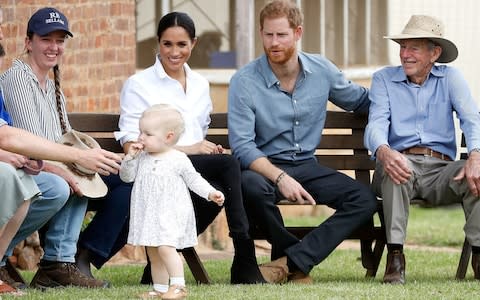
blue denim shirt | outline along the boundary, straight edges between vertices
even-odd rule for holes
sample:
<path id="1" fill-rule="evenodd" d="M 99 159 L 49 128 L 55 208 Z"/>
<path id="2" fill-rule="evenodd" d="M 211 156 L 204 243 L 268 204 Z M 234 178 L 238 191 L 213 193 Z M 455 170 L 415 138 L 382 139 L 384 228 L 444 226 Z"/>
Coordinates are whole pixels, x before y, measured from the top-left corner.
<path id="1" fill-rule="evenodd" d="M 237 72 L 230 81 L 228 101 L 228 128 L 229 142 L 234 155 L 240 162 L 243 169 L 248 168 L 253 161 L 261 157 L 265 157 L 289 161 L 311 159 L 320 141 L 326 115 L 327 100 L 348 111 L 368 111 L 369 102 L 367 89 L 347 80 L 334 64 L 322 56 L 299 52 L 299 59 L 301 69 L 292 94 L 281 90 L 279 81 L 272 71 L 265 54 L 245 66 Z"/>
<path id="2" fill-rule="evenodd" d="M 453 113 L 455 111 L 459 119 L 461 128 L 465 135 L 469 152 L 472 148 L 480 148 L 480 114 L 466 81 L 462 75 L 457 69 L 444 65 L 435 65 L 423 85 L 414 84 L 408 80 L 401 66 L 383 68 L 374 74 L 370 91 L 370 96 L 371 101 L 369 119 L 365 134 L 365 146 L 374 154 L 379 146 L 383 144 L 389 145 L 393 149 L 400 151 L 415 146 L 424 146 L 447 155 L 455 160 L 457 149 Z"/>

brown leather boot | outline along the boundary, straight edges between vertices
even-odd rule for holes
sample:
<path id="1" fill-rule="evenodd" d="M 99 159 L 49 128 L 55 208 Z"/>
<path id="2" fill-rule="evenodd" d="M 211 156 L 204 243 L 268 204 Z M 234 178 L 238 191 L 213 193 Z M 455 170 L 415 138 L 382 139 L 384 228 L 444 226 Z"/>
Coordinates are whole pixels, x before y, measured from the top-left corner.
<path id="1" fill-rule="evenodd" d="M 39 268 L 36 273 L 30 284 L 31 287 L 41 289 L 70 286 L 90 288 L 105 288 L 109 286 L 108 282 L 89 277 L 81 272 L 78 268 L 75 263 L 61 262 L 57 262 L 46 265 L 40 264 Z"/>
<path id="2" fill-rule="evenodd" d="M 480 254 L 472 254 L 472 257 L 471 262 L 474 274 L 474 278 L 478 280 L 480 280 Z"/>
<path id="3" fill-rule="evenodd" d="M 395 250 L 390 253 L 388 253 L 387 257 L 387 261 L 385 273 L 383 279 L 383 283 L 398 284 L 405 284 L 405 267 L 406 263 L 404 254 L 400 250 Z"/>

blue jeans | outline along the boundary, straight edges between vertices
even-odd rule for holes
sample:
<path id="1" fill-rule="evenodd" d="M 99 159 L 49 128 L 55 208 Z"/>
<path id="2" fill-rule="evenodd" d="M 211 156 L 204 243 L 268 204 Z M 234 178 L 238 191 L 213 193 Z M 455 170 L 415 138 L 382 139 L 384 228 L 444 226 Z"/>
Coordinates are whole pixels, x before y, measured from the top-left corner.
<path id="1" fill-rule="evenodd" d="M 7 256 L 12 255 L 14 247 L 34 232 L 38 230 L 48 222 L 44 243 L 44 259 L 51 261 L 71 262 L 75 262 L 76 244 L 79 234 L 85 213 L 87 202 L 86 198 L 70 197 L 70 189 L 65 180 L 58 176 L 47 172 L 42 172 L 38 175 L 34 176 L 42 195 L 31 203 L 26 217 L 9 246 L 6 253 Z"/>

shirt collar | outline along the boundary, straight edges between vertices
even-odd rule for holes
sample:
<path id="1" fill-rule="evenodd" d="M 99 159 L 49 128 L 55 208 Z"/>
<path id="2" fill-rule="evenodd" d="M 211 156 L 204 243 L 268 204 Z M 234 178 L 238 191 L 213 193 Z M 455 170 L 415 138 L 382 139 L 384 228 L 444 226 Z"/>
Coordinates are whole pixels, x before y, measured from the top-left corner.
<path id="1" fill-rule="evenodd" d="M 165 70 L 160 60 L 160 59 L 159 55 L 156 55 L 155 70 L 155 72 L 160 79 L 171 78 L 165 71 Z M 187 63 L 186 62 L 183 66 L 186 74 L 186 77 L 189 78 L 192 71 L 190 67 L 189 67 Z"/>
<path id="2" fill-rule="evenodd" d="M 12 67 L 17 68 L 22 71 L 26 72 L 31 78 L 33 80 L 38 83 L 39 82 L 38 79 L 34 73 L 33 70 L 29 64 L 19 59 L 15 59 L 12 64 Z"/>
<path id="3" fill-rule="evenodd" d="M 408 80 L 402 66 L 398 66 L 396 73 L 392 75 L 391 81 L 394 82 L 407 82 Z M 437 77 L 444 77 L 445 75 L 445 68 L 437 65 L 434 65 L 430 71 L 430 75 Z"/>
<path id="4" fill-rule="evenodd" d="M 278 83 L 278 80 L 272 70 L 268 62 L 267 56 L 264 53 L 259 59 L 259 64 L 258 71 L 264 78 L 266 82 L 267 87 L 270 88 Z M 303 74 L 303 78 L 305 78 L 307 74 L 308 73 L 312 73 L 310 68 L 306 60 L 303 56 L 303 53 L 299 52 L 298 57 L 300 65 L 301 70 L 299 71 Z"/>

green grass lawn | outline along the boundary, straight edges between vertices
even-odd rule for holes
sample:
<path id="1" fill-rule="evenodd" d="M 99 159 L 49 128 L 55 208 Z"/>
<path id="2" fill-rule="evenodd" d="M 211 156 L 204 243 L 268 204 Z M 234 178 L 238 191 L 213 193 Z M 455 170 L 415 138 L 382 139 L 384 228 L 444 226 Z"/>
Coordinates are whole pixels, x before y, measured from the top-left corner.
<path id="1" fill-rule="evenodd" d="M 444 208 L 424 208 L 416 206 L 411 206 L 410 213 L 409 222 L 407 230 L 407 244 L 423 245 L 428 246 L 457 247 L 461 247 L 465 238 L 463 230 L 465 219 L 461 206 Z M 300 218 L 285 218 L 285 225 L 308 226 L 313 226 L 320 223 L 326 217 L 304 217 Z M 380 222 L 376 220 L 377 225 Z"/>
<path id="2" fill-rule="evenodd" d="M 368 279 L 364 277 L 365 272 L 360 263 L 358 250 L 337 250 L 323 262 L 314 268 L 311 273 L 315 284 L 308 286 L 287 284 L 283 285 L 229 285 L 229 274 L 230 260 L 205 260 L 205 266 L 214 284 L 208 285 L 196 285 L 190 272 L 186 267 L 186 276 L 189 293 L 188 299 L 216 299 L 220 300 L 235 299 L 414 299 L 418 300 L 429 299 L 478 299 L 480 294 L 480 282 L 473 280 L 472 269 L 468 269 L 466 280 L 456 281 L 454 277 L 460 254 L 461 247 L 464 237 L 462 229 L 464 218 L 462 209 L 425 209 L 413 207 L 411 213 L 408 236 L 408 243 L 429 246 L 428 250 L 406 246 L 405 252 L 407 260 L 407 284 L 403 286 L 383 285 L 381 280 L 385 266 L 385 255 L 375 279 Z M 29 289 L 28 294 L 20 299 L 135 299 L 136 295 L 150 288 L 138 283 L 144 266 L 136 265 L 123 265 L 121 266 L 108 266 L 94 272 L 96 277 L 110 281 L 113 287 L 103 290 L 89 290 L 73 288 L 53 289 L 43 292 Z M 455 247 L 457 251 L 442 251 L 432 250 L 432 246 L 446 246 Z M 34 272 L 22 272 L 26 279 L 31 280 Z M 317 223 L 319 218 L 306 218 L 310 225 Z M 267 261 L 268 257 L 259 257 L 259 263 Z M 13 297 L 1 296 L 0 299 L 16 299 Z M 299 220 L 287 220 L 292 223 Z"/>

